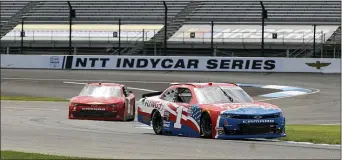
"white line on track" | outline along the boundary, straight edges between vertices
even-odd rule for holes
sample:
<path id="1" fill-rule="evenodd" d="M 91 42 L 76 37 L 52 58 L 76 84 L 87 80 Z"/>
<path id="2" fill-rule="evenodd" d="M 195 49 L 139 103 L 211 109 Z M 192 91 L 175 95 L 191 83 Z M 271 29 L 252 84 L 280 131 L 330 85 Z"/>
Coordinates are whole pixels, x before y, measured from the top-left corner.
<path id="1" fill-rule="evenodd" d="M 141 88 L 127 87 L 129 89 L 137 90 L 151 92 L 156 92 L 158 91 L 146 89 Z M 62 83 L 73 84 L 77 84 L 84 85 L 88 83 L 73 82 L 64 82 Z"/>
<path id="2" fill-rule="evenodd" d="M 151 92 L 158 92 L 158 91 L 146 89 L 141 88 L 127 87 L 129 89 L 137 90 Z"/>
<path id="3" fill-rule="evenodd" d="M 330 146 L 335 146 L 339 147 L 342 145 L 334 144 L 317 144 L 309 142 L 301 142 L 289 141 L 285 141 L 286 143 L 299 144 L 313 145 L 317 145 Z"/>
<path id="4" fill-rule="evenodd" d="M 84 85 L 88 83 L 73 82 L 64 82 L 62 83 L 71 84 L 77 84 Z"/>
<path id="5" fill-rule="evenodd" d="M 150 126 L 143 124 L 139 124 L 134 126 L 136 127 L 134 128 L 146 129 L 150 130 L 153 129 L 152 125 Z"/>
<path id="6" fill-rule="evenodd" d="M 257 100 L 258 102 L 267 101 L 273 100 L 286 98 L 295 97 L 306 95 L 314 94 L 320 92 L 320 90 L 318 89 L 311 89 L 316 91 L 308 93 L 305 93 L 300 95 L 296 95 L 292 96 L 293 95 L 288 96 L 278 97 L 265 99 Z"/>
<path id="7" fill-rule="evenodd" d="M 97 82 L 110 82 L 127 83 L 153 83 L 158 84 L 156 83 L 164 84 L 175 83 L 173 82 L 164 82 L 148 81 L 121 81 L 105 80 L 85 80 L 69 79 L 50 79 L 34 78 L 2 78 L 0 79 L 9 80 L 28 80 L 45 81 L 69 81 L 82 82 L 87 81 L 92 82 L 90 81 Z"/>

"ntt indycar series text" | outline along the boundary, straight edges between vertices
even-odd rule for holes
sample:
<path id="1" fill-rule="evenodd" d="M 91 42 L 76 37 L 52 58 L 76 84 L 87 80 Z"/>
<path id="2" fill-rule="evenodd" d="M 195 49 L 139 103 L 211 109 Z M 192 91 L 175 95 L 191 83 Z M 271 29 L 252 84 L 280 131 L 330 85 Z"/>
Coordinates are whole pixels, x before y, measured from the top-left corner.
<path id="1" fill-rule="evenodd" d="M 268 71 L 277 70 L 277 60 L 264 58 L 240 58 L 222 57 L 218 58 L 212 57 L 151 57 L 130 57 L 126 56 L 116 57 L 101 57 L 101 58 L 93 56 L 81 56 L 77 57 L 74 57 L 72 61 L 72 69 L 107 69 L 148 70 L 180 70 L 203 71 L 208 71 L 206 70 L 215 71 Z"/>

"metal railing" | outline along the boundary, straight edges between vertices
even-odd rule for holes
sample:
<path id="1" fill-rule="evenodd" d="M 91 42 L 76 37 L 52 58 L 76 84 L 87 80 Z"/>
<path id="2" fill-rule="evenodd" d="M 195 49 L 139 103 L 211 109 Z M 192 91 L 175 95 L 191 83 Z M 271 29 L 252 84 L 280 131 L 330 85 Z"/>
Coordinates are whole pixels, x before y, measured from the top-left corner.
<path id="1" fill-rule="evenodd" d="M 261 32 L 213 32 L 213 38 L 215 43 L 230 43 L 228 42 L 246 43 L 261 42 Z M 308 43 L 313 37 L 313 32 L 295 32 L 297 33 L 287 32 L 277 33 L 277 38 L 273 38 L 272 32 L 265 32 L 265 42 L 280 43 Z M 72 31 L 72 41 L 99 41 L 108 42 L 119 41 L 119 38 L 113 36 L 113 32 L 119 32 L 117 31 Z M 25 31 L 24 41 L 67 41 L 69 36 L 69 31 Z M 183 43 L 195 42 L 200 43 L 210 43 L 211 39 L 211 32 L 187 31 L 185 32 L 181 31 L 177 31 L 168 41 L 175 41 Z M 121 42 L 130 42 L 137 41 L 135 42 L 147 41 L 155 35 L 159 30 L 147 30 L 141 31 L 121 31 Z M 20 31 L 12 31 L 5 36 L 0 40 L 13 41 L 20 41 Z M 320 36 L 321 32 L 317 32 L 316 37 Z M 192 33 L 195 33 L 194 37 L 190 37 Z"/>
<path id="2" fill-rule="evenodd" d="M 316 38 L 313 38 L 308 41 L 300 47 L 293 51 L 289 54 L 289 57 L 302 57 L 300 56 L 308 57 L 312 56 L 319 49 L 321 55 L 323 52 L 323 45 L 326 40 L 325 39 L 325 35 L 321 30 L 321 32 L 316 34 Z M 316 43 L 316 47 L 314 50 L 313 45 L 314 41 Z M 321 56 L 322 58 L 322 55 Z"/>

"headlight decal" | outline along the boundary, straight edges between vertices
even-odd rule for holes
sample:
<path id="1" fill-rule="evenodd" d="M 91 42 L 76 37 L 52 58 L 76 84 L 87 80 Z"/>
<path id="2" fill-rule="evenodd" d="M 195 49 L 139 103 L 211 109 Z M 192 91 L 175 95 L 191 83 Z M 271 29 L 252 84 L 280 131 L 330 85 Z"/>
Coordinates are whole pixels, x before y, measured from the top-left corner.
<path id="1" fill-rule="evenodd" d="M 231 114 L 221 114 L 220 116 L 223 118 L 232 118 L 234 116 Z"/>
<path id="2" fill-rule="evenodd" d="M 79 103 L 71 103 L 71 105 L 76 107 L 82 105 Z"/>
<path id="3" fill-rule="evenodd" d="M 109 104 L 110 107 L 117 107 L 119 105 L 117 104 Z"/>

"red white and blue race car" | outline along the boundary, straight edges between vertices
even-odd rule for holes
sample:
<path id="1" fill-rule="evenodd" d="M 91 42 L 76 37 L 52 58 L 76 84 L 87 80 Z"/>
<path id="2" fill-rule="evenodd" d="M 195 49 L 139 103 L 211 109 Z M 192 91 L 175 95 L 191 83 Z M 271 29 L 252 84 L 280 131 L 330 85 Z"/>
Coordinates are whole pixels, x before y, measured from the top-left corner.
<path id="1" fill-rule="evenodd" d="M 69 112 L 68 119 L 77 119 L 100 120 L 112 120 L 133 121 L 135 117 L 135 96 L 132 92 L 127 90 L 126 86 L 122 84 L 110 83 L 90 83 L 85 85 L 79 95 L 71 99 L 69 105 Z"/>
<path id="2" fill-rule="evenodd" d="M 137 102 L 138 112 L 138 121 L 147 125 L 152 125 L 153 129 L 156 134 L 170 135 L 192 137 L 199 137 L 223 139 L 267 138 L 277 138 L 286 136 L 285 129 L 285 118 L 280 108 L 271 104 L 260 102 L 256 102 L 240 87 L 234 84 L 222 83 L 190 83 L 188 84 L 174 84 L 162 92 L 157 92 L 144 94 L 142 99 Z"/>

